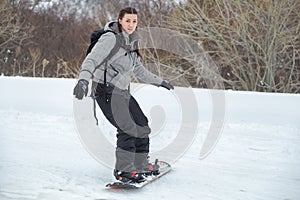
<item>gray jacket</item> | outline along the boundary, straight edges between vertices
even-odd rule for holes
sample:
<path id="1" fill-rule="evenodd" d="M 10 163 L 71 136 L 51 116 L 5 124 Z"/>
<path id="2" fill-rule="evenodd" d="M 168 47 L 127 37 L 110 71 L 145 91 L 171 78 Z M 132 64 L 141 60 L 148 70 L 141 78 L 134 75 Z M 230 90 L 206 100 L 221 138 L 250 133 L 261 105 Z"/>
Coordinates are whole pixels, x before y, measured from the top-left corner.
<path id="1" fill-rule="evenodd" d="M 135 51 L 136 46 L 135 44 L 139 39 L 138 35 L 136 31 L 130 35 L 126 34 L 125 31 L 119 32 L 117 22 L 110 22 L 106 24 L 104 30 L 111 30 L 115 32 L 120 36 L 121 42 L 120 44 L 121 46 L 116 54 L 108 61 L 106 77 L 107 82 L 122 90 L 128 89 L 132 76 L 133 74 L 140 80 L 144 82 L 156 85 L 160 85 L 163 80 L 146 69 L 143 65 L 140 59 Z M 92 50 L 87 56 L 83 62 L 81 67 L 81 71 L 79 75 L 79 79 L 84 79 L 88 81 L 92 78 L 94 82 L 104 83 L 104 74 L 105 64 L 98 66 L 106 58 L 117 42 L 116 41 L 116 37 L 113 32 L 108 32 L 102 35 Z"/>

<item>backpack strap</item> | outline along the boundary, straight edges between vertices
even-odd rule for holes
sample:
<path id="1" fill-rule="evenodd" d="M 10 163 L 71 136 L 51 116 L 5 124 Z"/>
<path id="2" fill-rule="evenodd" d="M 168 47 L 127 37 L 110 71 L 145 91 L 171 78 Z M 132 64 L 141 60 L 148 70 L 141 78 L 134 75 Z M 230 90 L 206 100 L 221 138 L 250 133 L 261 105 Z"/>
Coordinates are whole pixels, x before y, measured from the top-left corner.
<path id="1" fill-rule="evenodd" d="M 103 81 L 104 79 L 104 83 L 106 86 L 106 77 L 108 61 L 119 51 L 121 42 L 120 39 L 120 38 L 117 33 L 108 30 L 108 31 L 105 32 L 110 32 L 114 33 L 114 34 L 116 38 L 116 42 L 114 46 L 111 50 L 107 56 L 101 63 L 97 65 L 91 74 L 94 75 L 95 71 L 101 66 L 104 64 L 104 77 Z"/>
<path id="2" fill-rule="evenodd" d="M 116 42 L 114 46 L 106 58 L 98 65 L 96 67 L 93 73 L 94 75 L 95 70 L 99 68 L 100 66 L 104 64 L 104 84 L 104 92 L 106 101 L 108 101 L 107 94 L 107 83 L 106 76 L 107 72 L 108 62 L 119 50 L 120 48 L 121 42 L 120 38 L 118 34 L 112 31 L 108 31 L 106 32 L 110 32 L 114 33 L 114 34 L 116 38 Z M 92 97 L 94 102 L 93 103 L 94 116 L 96 120 L 96 125 L 98 125 L 98 119 L 96 113 L 96 99 L 95 94 L 97 86 L 97 84 L 93 82 L 95 84 L 93 85 L 92 86 L 92 90 L 91 97 Z"/>
<path id="3" fill-rule="evenodd" d="M 116 38 L 116 42 L 113 48 L 110 52 L 108 56 L 104 59 L 100 65 L 99 64 L 97 68 L 96 66 L 96 69 L 102 65 L 102 64 L 106 64 L 103 66 L 105 66 L 104 73 L 104 83 L 106 86 L 106 77 L 108 62 L 115 54 L 119 51 L 121 43 L 119 35 L 117 33 L 113 32 L 114 33 Z"/>
<path id="4" fill-rule="evenodd" d="M 103 77 L 105 88 L 104 87 L 105 93 L 105 98 L 107 99 L 106 91 L 107 83 L 106 75 L 107 73 L 108 61 L 119 51 L 121 44 L 120 36 L 116 33 L 112 31 L 108 31 L 106 32 L 110 32 L 114 33 L 114 34 L 116 38 L 116 42 L 114 46 L 108 55 L 95 69 L 96 70 L 97 69 L 104 64 L 104 77 Z M 95 71 L 92 73 L 94 74 Z"/>
<path id="5" fill-rule="evenodd" d="M 105 33 L 110 32 L 114 33 L 116 40 L 116 42 L 114 46 L 106 58 L 98 65 L 96 67 L 94 71 L 95 73 L 95 70 L 99 68 L 99 67 L 105 63 L 106 64 L 105 66 L 105 70 L 107 69 L 107 65 L 106 67 L 108 60 L 109 60 L 117 53 L 120 48 L 121 43 L 119 35 L 115 32 L 113 31 L 107 30 L 109 31 L 105 31 L 107 32 Z"/>

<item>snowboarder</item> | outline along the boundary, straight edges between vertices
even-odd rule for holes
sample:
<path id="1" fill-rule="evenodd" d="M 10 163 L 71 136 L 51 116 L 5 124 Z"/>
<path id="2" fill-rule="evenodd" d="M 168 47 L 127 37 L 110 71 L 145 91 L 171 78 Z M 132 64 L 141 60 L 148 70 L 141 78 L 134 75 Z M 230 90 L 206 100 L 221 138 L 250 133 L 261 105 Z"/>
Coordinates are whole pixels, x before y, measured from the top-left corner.
<path id="1" fill-rule="evenodd" d="M 99 39 L 88 55 L 87 55 L 82 64 L 78 82 L 74 89 L 74 94 L 76 98 L 81 99 L 87 95 L 89 80 L 92 79 L 92 93 L 98 105 L 109 122 L 117 128 L 117 145 L 115 154 L 116 158 L 116 162 L 114 172 L 116 179 L 124 182 L 129 181 L 140 182 L 144 180 L 145 175 L 157 172 L 155 166 L 150 163 L 148 159 L 149 149 L 149 135 L 151 131 L 146 117 L 134 97 L 130 94 L 129 87 L 132 75 L 134 75 L 143 82 L 163 87 L 169 90 L 174 88 L 172 84 L 147 70 L 142 63 L 140 54 L 138 50 L 138 34 L 137 30 L 138 18 L 138 13 L 136 9 L 131 7 L 126 7 L 119 12 L 119 16 L 117 21 L 107 23 L 103 30 L 107 31 Z"/>

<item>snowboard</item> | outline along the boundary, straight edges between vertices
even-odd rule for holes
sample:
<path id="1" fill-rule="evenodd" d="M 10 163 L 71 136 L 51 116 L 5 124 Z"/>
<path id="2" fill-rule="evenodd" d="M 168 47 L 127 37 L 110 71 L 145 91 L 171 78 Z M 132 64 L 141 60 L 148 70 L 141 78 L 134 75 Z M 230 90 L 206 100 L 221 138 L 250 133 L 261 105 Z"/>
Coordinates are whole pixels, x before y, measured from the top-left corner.
<path id="1" fill-rule="evenodd" d="M 169 163 L 162 161 L 156 161 L 159 166 L 159 173 L 160 174 L 156 175 L 147 176 L 145 181 L 144 181 L 140 183 L 125 182 L 119 181 L 118 180 L 114 182 L 108 183 L 106 186 L 107 189 L 138 189 L 143 187 L 148 184 L 165 175 L 172 170 L 171 166 Z"/>

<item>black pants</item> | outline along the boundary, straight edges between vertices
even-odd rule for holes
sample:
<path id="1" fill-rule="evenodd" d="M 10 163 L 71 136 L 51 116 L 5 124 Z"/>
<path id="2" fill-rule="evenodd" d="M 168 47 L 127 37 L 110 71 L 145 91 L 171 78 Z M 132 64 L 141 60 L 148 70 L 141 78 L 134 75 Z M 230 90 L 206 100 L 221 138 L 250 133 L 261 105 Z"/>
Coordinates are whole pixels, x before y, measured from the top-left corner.
<path id="1" fill-rule="evenodd" d="M 109 86 L 105 86 L 102 84 L 98 84 L 96 88 L 95 95 L 96 100 L 106 118 L 108 119 L 111 124 L 117 128 L 117 137 L 116 160 L 116 164 L 115 169 L 121 171 L 130 172 L 134 170 L 142 170 L 145 165 L 148 165 L 149 141 L 149 135 L 151 131 L 148 125 L 148 120 L 146 116 L 145 116 L 137 102 L 133 96 L 131 96 L 128 90 L 121 90 L 115 87 Z"/>

